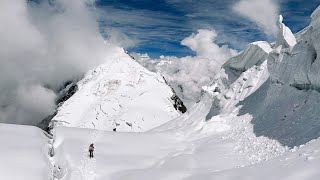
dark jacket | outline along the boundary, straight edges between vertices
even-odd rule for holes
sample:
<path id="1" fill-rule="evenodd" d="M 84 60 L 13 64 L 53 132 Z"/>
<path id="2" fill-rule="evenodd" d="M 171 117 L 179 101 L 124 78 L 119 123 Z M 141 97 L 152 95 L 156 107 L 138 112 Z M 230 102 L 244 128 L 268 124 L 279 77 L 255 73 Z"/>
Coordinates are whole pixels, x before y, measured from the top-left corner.
<path id="1" fill-rule="evenodd" d="M 94 151 L 94 145 L 92 143 L 89 147 L 89 152 L 92 151 Z"/>

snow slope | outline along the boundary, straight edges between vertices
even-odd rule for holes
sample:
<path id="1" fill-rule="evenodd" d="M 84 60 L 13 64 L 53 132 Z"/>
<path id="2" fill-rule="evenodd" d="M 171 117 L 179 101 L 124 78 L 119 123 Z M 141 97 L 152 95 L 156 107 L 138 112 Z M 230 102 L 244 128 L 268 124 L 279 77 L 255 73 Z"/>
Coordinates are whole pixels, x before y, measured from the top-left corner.
<path id="1" fill-rule="evenodd" d="M 233 140 L 229 139 L 213 138 L 214 137 L 189 140 L 180 137 L 171 132 L 163 132 L 159 133 L 155 132 L 137 133 L 117 133 L 95 130 L 58 127 L 55 132 L 55 146 L 56 152 L 55 161 L 56 165 L 66 169 L 62 179 L 65 180 L 76 180 L 80 179 L 93 180 L 120 179 L 124 180 L 145 179 L 166 179 L 170 180 L 183 179 L 196 172 L 205 172 L 209 169 L 217 171 L 236 168 L 250 163 L 236 151 L 233 150 Z M 87 150 L 90 143 L 94 143 L 96 153 L 94 159 L 89 159 Z"/>
<path id="2" fill-rule="evenodd" d="M 1 146 L 0 155 L 0 179 L 5 180 L 43 180 L 48 179 L 52 177 L 51 168 L 52 170 L 50 161 L 48 157 L 48 143 L 49 139 L 43 133 L 41 129 L 34 127 L 28 126 L 16 125 L 0 124 L 0 142 Z"/>
<path id="3" fill-rule="evenodd" d="M 210 179 L 229 180 L 243 179 L 250 180 L 262 179 L 267 180 L 281 179 L 284 180 L 315 180 L 319 179 L 320 174 L 319 170 L 320 160 L 320 141 L 319 139 L 309 143 L 306 145 L 299 148 L 292 149 L 291 151 L 287 152 L 280 157 L 274 159 L 263 163 L 249 166 L 241 168 L 232 169 L 224 171 L 218 172 L 208 172 L 195 174 L 185 179 L 186 180 Z"/>
<path id="4" fill-rule="evenodd" d="M 105 180 L 110 179 L 133 180 L 138 179 L 145 180 L 149 179 L 162 180 L 170 180 L 209 179 L 227 179 L 231 180 L 242 179 L 317 179 L 319 172 L 317 171 L 320 160 L 319 152 L 319 140 L 313 142 L 301 148 L 296 148 L 286 152 L 279 152 L 280 157 L 274 158 L 269 153 L 282 148 L 275 141 L 272 145 L 269 139 L 265 138 L 257 138 L 253 136 L 248 136 L 250 129 L 243 129 L 250 127 L 250 123 L 245 121 L 239 122 L 239 118 L 232 121 L 233 128 L 226 128 L 222 131 L 207 131 L 203 129 L 192 135 L 187 138 L 178 131 L 162 132 L 128 133 L 116 133 L 89 129 L 57 127 L 55 134 L 55 143 L 54 145 L 56 154 L 53 158 L 56 166 L 60 168 L 61 174 L 55 179 L 68 180 L 76 180 L 80 179 L 91 180 Z M 88 153 L 88 148 L 91 143 L 95 143 L 95 158 L 89 160 Z M 210 123 L 210 130 L 215 129 L 219 130 L 218 124 Z M 251 143 L 241 144 L 240 140 L 251 139 Z M 266 158 L 256 161 L 258 156 Z"/>
<path id="5" fill-rule="evenodd" d="M 173 107 L 177 98 L 172 90 L 166 83 L 164 79 L 160 75 L 150 72 L 129 57 L 120 47 L 114 54 L 115 55 L 104 64 L 93 70 L 88 72 L 82 80 L 77 83 L 78 91 L 60 106 L 56 115 L 52 120 L 55 126 L 60 126 L 90 128 L 111 131 L 115 128 L 119 131 L 125 131 L 142 132 L 163 124 L 176 117 L 181 114 Z"/>

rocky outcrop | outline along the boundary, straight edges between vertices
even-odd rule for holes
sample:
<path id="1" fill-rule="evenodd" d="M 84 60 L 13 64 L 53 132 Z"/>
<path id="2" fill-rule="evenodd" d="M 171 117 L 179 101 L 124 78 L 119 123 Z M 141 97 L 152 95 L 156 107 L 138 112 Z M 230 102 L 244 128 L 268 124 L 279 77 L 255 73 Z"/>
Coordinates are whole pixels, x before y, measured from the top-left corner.
<path id="1" fill-rule="evenodd" d="M 184 104 L 181 99 L 177 96 L 173 89 L 172 90 L 174 93 L 171 98 L 172 101 L 173 99 L 174 105 L 173 103 L 174 108 L 182 113 L 185 113 L 187 110 L 186 106 Z"/>
<path id="2" fill-rule="evenodd" d="M 172 99 L 174 108 L 182 113 L 185 113 L 187 111 L 187 107 L 185 106 L 183 102 L 176 93 L 174 89 L 170 86 L 165 78 L 164 76 L 163 78 L 164 80 L 167 85 L 171 87 L 171 89 L 173 93 L 172 97 L 171 95 L 171 101 Z M 183 92 L 182 86 L 181 89 Z"/>
<path id="3" fill-rule="evenodd" d="M 56 100 L 56 103 L 58 109 L 65 101 L 66 101 L 70 98 L 78 91 L 78 87 L 77 83 L 75 83 L 71 81 L 65 83 L 64 89 L 61 90 Z M 57 109 L 54 113 L 48 116 L 41 121 L 40 122 L 37 126 L 38 127 L 49 133 L 51 133 L 50 132 L 52 128 L 51 126 L 52 122 L 51 123 L 52 119 L 56 116 L 57 113 Z"/>
<path id="4" fill-rule="evenodd" d="M 60 106 L 66 101 L 73 95 L 78 91 L 78 86 L 77 84 L 72 82 L 68 85 L 67 85 L 65 89 L 60 92 L 60 95 L 56 101 L 56 103 L 59 107 Z"/>

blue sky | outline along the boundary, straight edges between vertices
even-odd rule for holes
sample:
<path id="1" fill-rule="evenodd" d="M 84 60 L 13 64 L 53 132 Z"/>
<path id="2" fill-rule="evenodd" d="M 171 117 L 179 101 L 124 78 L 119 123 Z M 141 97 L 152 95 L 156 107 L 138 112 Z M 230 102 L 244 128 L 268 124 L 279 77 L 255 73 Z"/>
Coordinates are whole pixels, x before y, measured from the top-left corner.
<path id="1" fill-rule="evenodd" d="M 218 44 L 226 44 L 235 49 L 240 50 L 246 45 L 251 42 L 259 40 L 264 40 L 273 41 L 274 39 L 266 35 L 256 24 L 241 16 L 232 10 L 233 5 L 240 0 L 98 0 L 97 7 L 102 13 L 100 20 L 101 31 L 107 36 L 111 32 L 116 32 L 120 37 L 126 41 L 130 38 L 131 42 L 128 50 L 143 53 L 147 53 L 154 58 L 160 55 L 169 55 L 180 56 L 193 55 L 194 53 L 186 47 L 180 45 L 181 40 L 187 37 L 192 33 L 199 29 L 215 29 L 219 34 L 217 41 Z M 287 26 L 291 28 L 293 32 L 297 32 L 306 26 L 310 21 L 310 15 L 317 6 L 320 5 L 320 0 L 275 0 Z"/>

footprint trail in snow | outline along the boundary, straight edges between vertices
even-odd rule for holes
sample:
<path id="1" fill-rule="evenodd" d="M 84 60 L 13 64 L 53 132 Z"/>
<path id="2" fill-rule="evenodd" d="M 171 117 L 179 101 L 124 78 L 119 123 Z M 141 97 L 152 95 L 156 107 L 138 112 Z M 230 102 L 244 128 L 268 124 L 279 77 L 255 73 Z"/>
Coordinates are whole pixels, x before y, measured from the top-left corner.
<path id="1" fill-rule="evenodd" d="M 81 162 L 81 166 L 80 164 L 79 170 L 82 180 L 96 180 L 96 175 L 97 177 L 96 170 L 96 155 L 94 152 L 94 158 L 91 158 L 90 160 L 88 149 L 90 144 L 93 143 L 97 142 L 98 138 L 99 140 L 103 133 L 96 130 L 94 130 L 89 140 L 88 144 L 85 144 L 83 150 L 83 156 Z"/>

